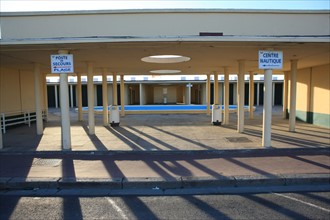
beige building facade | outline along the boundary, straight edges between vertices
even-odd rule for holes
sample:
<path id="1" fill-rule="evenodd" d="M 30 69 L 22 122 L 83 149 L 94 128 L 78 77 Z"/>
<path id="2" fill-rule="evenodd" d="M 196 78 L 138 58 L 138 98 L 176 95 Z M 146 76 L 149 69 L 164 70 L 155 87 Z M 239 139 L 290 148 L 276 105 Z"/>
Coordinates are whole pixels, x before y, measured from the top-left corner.
<path id="1" fill-rule="evenodd" d="M 50 55 L 65 51 L 74 55 L 74 75 L 93 76 L 105 74 L 110 76 L 149 75 L 151 71 L 166 70 L 175 70 L 184 75 L 204 75 L 208 76 L 235 74 L 239 76 L 252 74 L 265 74 L 264 70 L 258 69 L 258 50 L 283 51 L 283 69 L 273 70 L 272 74 L 285 74 L 283 103 L 284 113 L 288 112 L 295 117 L 289 121 L 292 127 L 296 118 L 321 126 L 330 127 L 330 75 L 329 71 L 330 55 L 330 20 L 329 11 L 227 10 L 118 10 L 115 11 L 96 11 L 17 13 L 1 13 L 0 68 L 0 114 L 19 114 L 27 112 L 36 112 L 39 106 L 43 112 L 47 111 L 47 94 L 46 75 L 51 76 Z M 163 86 L 140 85 L 127 85 L 121 90 L 126 93 L 134 90 L 134 96 L 126 96 L 125 103 L 158 103 L 162 103 Z M 158 63 L 142 62 L 142 58 L 157 55 L 181 55 L 190 59 L 184 62 Z M 168 102 L 179 103 L 186 103 L 186 88 L 181 85 L 167 88 Z M 208 99 L 208 82 L 201 84 L 202 92 L 193 94 L 198 94 L 201 103 Z M 109 98 L 110 104 L 117 105 L 117 101 Z M 243 92 L 238 88 L 238 96 Z M 143 98 L 137 95 L 143 93 Z M 152 88 L 153 92 L 148 91 Z"/>

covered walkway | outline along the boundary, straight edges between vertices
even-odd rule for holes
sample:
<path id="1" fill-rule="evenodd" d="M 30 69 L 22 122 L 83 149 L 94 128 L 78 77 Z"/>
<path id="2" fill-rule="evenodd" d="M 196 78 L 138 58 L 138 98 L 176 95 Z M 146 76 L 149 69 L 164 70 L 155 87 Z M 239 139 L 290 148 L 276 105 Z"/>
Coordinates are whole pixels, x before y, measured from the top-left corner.
<path id="1" fill-rule="evenodd" d="M 72 151 L 165 151 L 212 150 L 235 149 L 262 149 L 261 143 L 262 133 L 262 107 L 258 107 L 255 112 L 255 119 L 248 119 L 247 116 L 245 121 L 246 125 L 244 133 L 237 133 L 236 126 L 237 117 L 235 113 L 230 114 L 231 124 L 223 126 L 213 126 L 210 121 L 210 117 L 204 114 L 154 115 L 127 115 L 121 119 L 121 126 L 113 128 L 109 126 L 103 127 L 102 115 L 96 115 L 95 126 L 96 135 L 88 135 L 88 123 L 86 114 L 83 122 L 76 122 L 77 114 L 73 109 L 71 112 L 71 119 Z M 22 126 L 9 129 L 5 137 L 3 135 L 5 147 L 2 151 L 62 151 L 61 140 L 60 112 L 54 109 L 50 109 L 49 114 L 49 120 L 45 125 L 43 136 L 38 136 L 34 127 Z M 272 140 L 272 147 L 277 148 L 329 148 L 330 129 L 318 127 L 313 125 L 302 122 L 297 122 L 296 132 L 289 132 L 287 129 L 287 120 L 282 118 L 282 108 L 278 106 L 273 109 Z"/>

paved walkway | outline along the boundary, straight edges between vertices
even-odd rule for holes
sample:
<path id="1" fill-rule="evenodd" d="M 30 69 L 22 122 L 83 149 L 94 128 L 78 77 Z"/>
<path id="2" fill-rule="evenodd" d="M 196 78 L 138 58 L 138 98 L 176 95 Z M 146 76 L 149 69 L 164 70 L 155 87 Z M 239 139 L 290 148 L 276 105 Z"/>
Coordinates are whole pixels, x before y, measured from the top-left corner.
<path id="1" fill-rule="evenodd" d="M 215 126 L 211 125 L 211 117 L 204 114 L 180 115 L 127 115 L 121 118 L 120 126 L 114 128 L 102 126 L 102 115 L 96 115 L 96 122 L 95 135 L 88 135 L 88 129 L 87 114 L 84 122 L 76 122 L 77 115 L 73 110 L 71 113 L 71 119 L 72 151 L 84 151 L 88 150 L 103 151 L 161 151 L 184 150 L 212 150 L 235 149 L 261 149 L 262 113 L 260 107 L 255 113 L 255 119 L 252 120 L 248 119 L 248 112 L 245 116 L 245 130 L 243 134 L 236 133 L 236 114 L 231 114 L 231 124 L 227 126 Z M 61 139 L 60 114 L 58 110 L 49 112 L 49 121 L 45 123 L 44 134 L 41 136 L 37 136 L 35 127 L 22 126 L 15 128 L 8 129 L 7 133 L 3 136 L 5 148 L 2 151 L 38 151 L 61 150 Z M 282 120 L 280 108 L 275 108 L 273 116 L 272 135 L 272 147 L 277 148 L 330 148 L 330 129 L 323 128 L 300 122 L 297 122 L 296 132 L 288 132 L 288 120 Z"/>
<path id="2" fill-rule="evenodd" d="M 329 129 L 322 128 L 299 122 L 295 133 L 288 132 L 288 121 L 281 119 L 280 114 L 274 113 L 272 131 L 272 148 L 264 150 L 261 146 L 261 117 L 260 112 L 256 112 L 256 120 L 246 119 L 245 133 L 237 134 L 235 123 L 236 118 L 234 113 L 231 117 L 232 124 L 228 126 L 213 126 L 210 122 L 210 116 L 204 115 L 129 115 L 122 118 L 120 127 L 113 128 L 101 126 L 102 120 L 101 115 L 97 116 L 96 125 L 96 135 L 88 135 L 86 123 L 72 122 L 72 151 L 62 151 L 60 145 L 59 112 L 50 112 L 50 121 L 46 125 L 43 136 L 39 137 L 35 135 L 35 128 L 29 128 L 25 126 L 9 129 L 8 133 L 4 135 L 5 147 L 0 153 L 0 189 L 44 188 L 89 187 L 101 186 L 114 189 L 149 188 L 171 189 L 176 188 L 229 186 L 268 185 L 325 184 L 329 186 L 330 171 Z"/>

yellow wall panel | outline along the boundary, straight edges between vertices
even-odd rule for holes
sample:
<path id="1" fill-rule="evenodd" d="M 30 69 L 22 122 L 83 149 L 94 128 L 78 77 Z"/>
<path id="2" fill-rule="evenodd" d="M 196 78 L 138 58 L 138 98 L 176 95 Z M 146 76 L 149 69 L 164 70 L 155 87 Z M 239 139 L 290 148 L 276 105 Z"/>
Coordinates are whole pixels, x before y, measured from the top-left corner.
<path id="1" fill-rule="evenodd" d="M 310 88 L 311 68 L 306 68 L 308 69 L 303 69 L 298 71 L 297 74 L 297 98 L 296 109 L 302 111 L 309 111 L 310 98 L 310 94 L 311 88 Z"/>
<path id="2" fill-rule="evenodd" d="M 34 75 L 32 72 L 28 71 L 20 71 L 21 83 L 21 89 L 22 107 L 23 111 L 35 111 L 35 104 L 34 85 Z M 42 88 L 40 88 L 40 93 L 42 94 Z M 43 96 L 41 95 L 41 101 Z M 38 86 L 41 87 L 41 85 Z"/>
<path id="3" fill-rule="evenodd" d="M 0 93 L 1 95 L 1 105 L 0 103 L 2 113 L 10 113 L 17 112 L 21 111 L 21 106 L 20 85 L 20 80 L 19 71 L 17 70 L 13 70 L 9 69 L 1 68 L 1 83 L 0 87 L 1 91 Z"/>
<path id="4" fill-rule="evenodd" d="M 330 70 L 329 65 L 322 65 L 324 66 L 314 67 L 312 70 L 312 83 L 311 81 L 312 89 L 312 95 L 313 99 L 311 105 L 311 111 L 317 113 L 330 114 Z"/>

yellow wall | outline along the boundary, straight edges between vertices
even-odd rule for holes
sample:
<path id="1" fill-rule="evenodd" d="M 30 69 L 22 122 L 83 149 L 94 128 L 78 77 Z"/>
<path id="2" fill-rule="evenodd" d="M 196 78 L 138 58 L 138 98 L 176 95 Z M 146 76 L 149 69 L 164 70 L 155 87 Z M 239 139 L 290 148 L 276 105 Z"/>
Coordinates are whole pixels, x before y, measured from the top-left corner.
<path id="1" fill-rule="evenodd" d="M 311 72 L 311 68 L 306 68 L 308 69 L 299 70 L 297 74 L 297 98 L 296 109 L 302 111 L 309 111 L 310 101 L 310 90 Z"/>
<path id="2" fill-rule="evenodd" d="M 32 72 L 24 71 L 20 71 L 21 85 L 21 95 L 22 109 L 27 110 L 35 111 L 35 104 L 34 85 L 34 75 Z M 41 82 L 39 86 L 40 87 L 41 99 L 41 103 L 43 103 L 43 97 L 42 92 L 43 94 L 43 89 L 41 86 Z M 44 79 L 40 77 L 40 81 L 42 79 Z"/>
<path id="3" fill-rule="evenodd" d="M 318 66 L 310 68 L 300 69 L 297 73 L 297 97 L 296 108 L 297 112 L 296 115 L 298 119 L 321 126 L 330 127 L 330 65 L 328 64 L 326 65 Z M 290 104 L 290 81 L 289 79 L 288 98 L 288 109 L 290 109 L 289 102 Z M 289 78 L 290 80 L 290 73 Z"/>
<path id="4" fill-rule="evenodd" d="M 312 89 L 312 95 L 313 99 L 311 102 L 311 111 L 319 113 L 328 114 L 330 114 L 330 65 L 325 65 L 321 66 L 312 68 L 312 83 L 311 81 Z"/>
<path id="5" fill-rule="evenodd" d="M 2 67 L 0 70 L 0 113 L 7 113 L 31 112 L 35 111 L 35 102 L 34 79 L 34 75 L 32 71 L 20 70 L 7 69 Z M 38 85 L 40 89 L 40 97 L 41 105 L 42 109 L 45 109 L 44 96 L 44 91 L 45 75 L 41 73 L 40 78 L 40 84 Z"/>
<path id="6" fill-rule="evenodd" d="M 0 71 L 1 79 L 1 83 L 0 87 L 1 91 L 1 100 L 0 109 L 1 113 L 10 113 L 19 112 L 22 110 L 21 107 L 21 101 L 20 80 L 20 75 L 18 70 L 13 70 L 1 68 Z"/>

